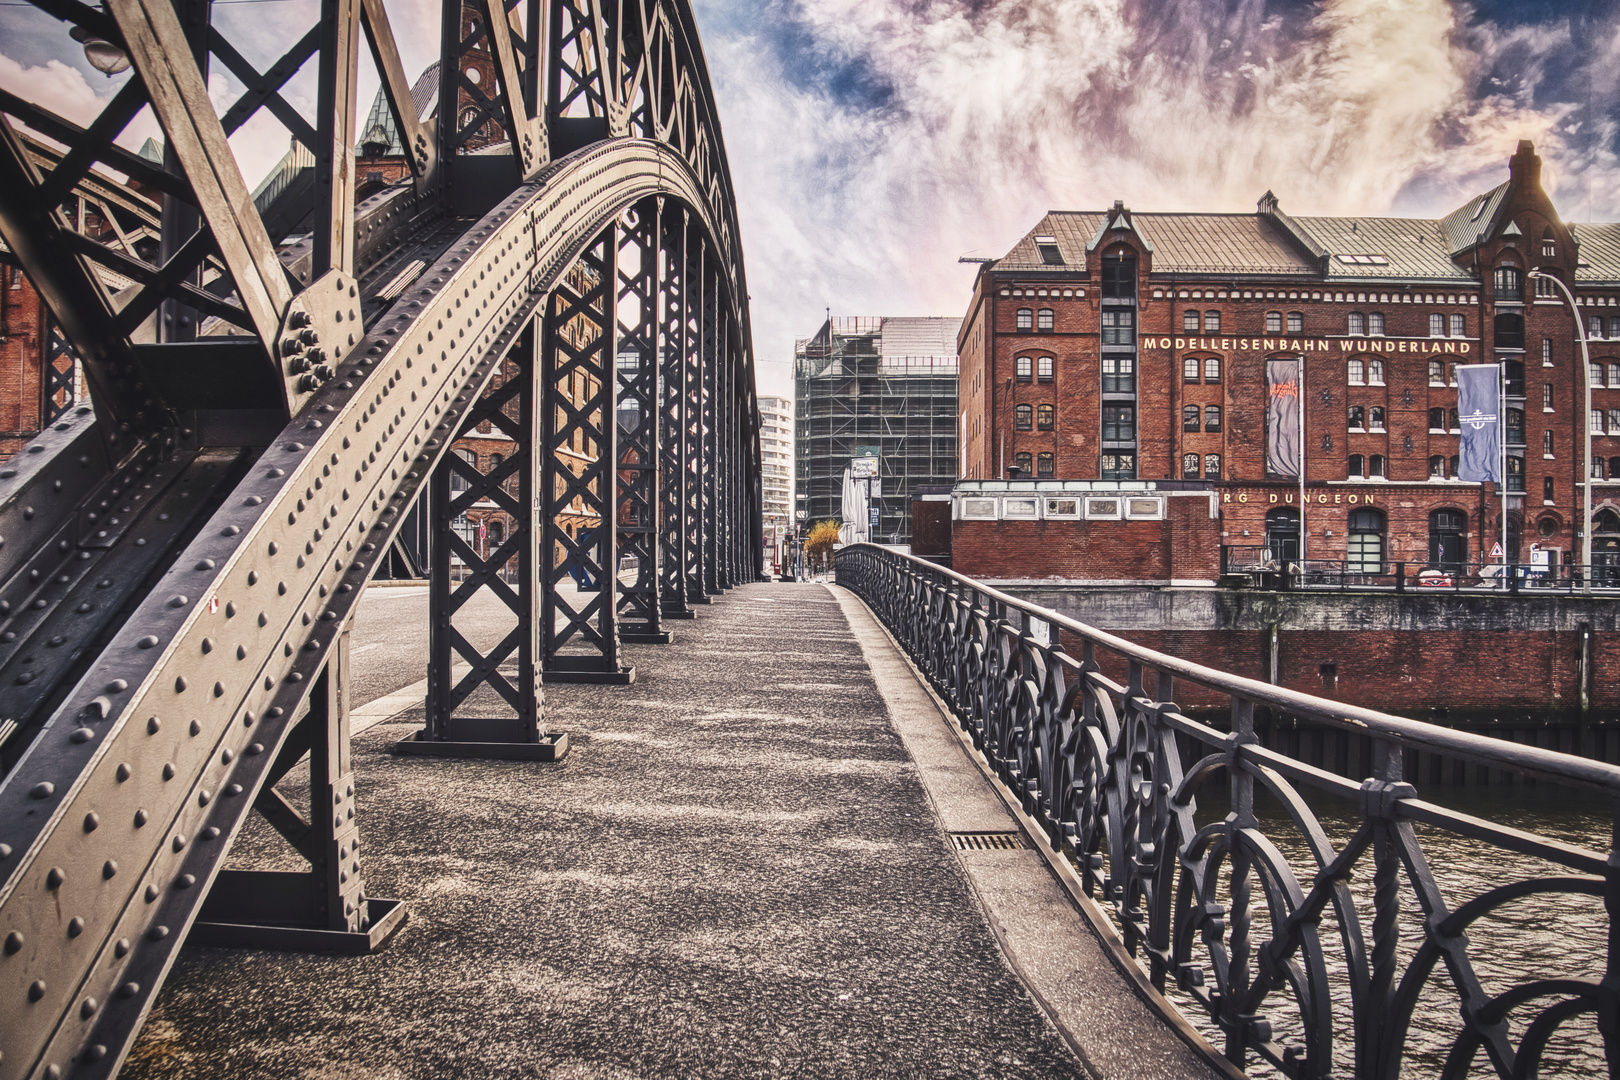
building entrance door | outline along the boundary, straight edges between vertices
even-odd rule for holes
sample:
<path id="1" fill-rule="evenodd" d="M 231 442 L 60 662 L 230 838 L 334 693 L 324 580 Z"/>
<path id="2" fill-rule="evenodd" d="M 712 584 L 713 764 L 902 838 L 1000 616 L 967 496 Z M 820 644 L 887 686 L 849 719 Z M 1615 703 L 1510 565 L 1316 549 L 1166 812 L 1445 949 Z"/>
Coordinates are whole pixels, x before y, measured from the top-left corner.
<path id="1" fill-rule="evenodd" d="M 1268 512 L 1266 518 L 1266 541 L 1268 560 L 1283 565 L 1298 562 L 1300 557 L 1300 516 L 1298 510 L 1278 508 Z"/>
<path id="2" fill-rule="evenodd" d="M 1459 569 L 1466 560 L 1467 550 L 1465 532 L 1468 517 L 1461 511 L 1452 509 L 1440 509 L 1431 513 L 1429 543 L 1429 561 L 1432 566 L 1443 569 Z"/>

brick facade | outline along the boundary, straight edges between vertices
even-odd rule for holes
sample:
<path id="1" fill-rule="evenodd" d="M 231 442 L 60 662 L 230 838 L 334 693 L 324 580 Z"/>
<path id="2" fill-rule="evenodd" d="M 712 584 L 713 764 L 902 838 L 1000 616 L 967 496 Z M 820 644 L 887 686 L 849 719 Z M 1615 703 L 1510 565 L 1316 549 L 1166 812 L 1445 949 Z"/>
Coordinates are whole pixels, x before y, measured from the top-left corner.
<path id="1" fill-rule="evenodd" d="M 1565 225 L 1540 186 L 1540 160 L 1525 142 L 1510 162 L 1507 182 L 1437 221 L 1289 217 L 1268 192 L 1254 215 L 1134 214 L 1120 203 L 1105 213 L 1051 213 L 1004 258 L 986 265 L 977 279 L 960 335 L 965 480 L 999 480 L 1019 465 L 1052 480 L 1207 481 L 1220 497 L 1219 544 L 1264 544 L 1267 510 L 1299 507 L 1299 480 L 1267 475 L 1265 361 L 1301 357 L 1305 374 L 1305 539 L 1308 559 L 1344 559 L 1352 509 L 1375 509 L 1384 561 L 1430 562 L 1433 514 L 1448 509 L 1463 514 L 1467 560 L 1486 561 L 1498 541 L 1526 563 L 1532 541 L 1578 561 L 1585 379 L 1571 311 L 1557 292 L 1538 293 L 1528 269 L 1552 273 L 1575 291 L 1582 320 L 1598 319 L 1589 354 L 1596 371 L 1593 510 L 1620 510 L 1620 225 Z M 1509 455 L 1506 528 L 1497 488 L 1454 478 L 1460 438 L 1453 364 L 1502 363 L 1508 379 Z M 1620 519 L 1599 515 L 1597 552 L 1620 551 Z M 1108 323 L 1123 314 L 1135 323 L 1121 331 Z M 1127 565 L 1144 558 L 1120 549 Z"/>

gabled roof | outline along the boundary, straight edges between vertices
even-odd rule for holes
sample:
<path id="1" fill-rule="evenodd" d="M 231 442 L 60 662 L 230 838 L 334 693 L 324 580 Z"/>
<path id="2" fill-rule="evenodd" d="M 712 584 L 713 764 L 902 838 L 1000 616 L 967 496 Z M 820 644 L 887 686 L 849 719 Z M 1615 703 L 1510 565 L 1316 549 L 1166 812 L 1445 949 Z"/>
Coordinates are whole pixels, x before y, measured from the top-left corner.
<path id="1" fill-rule="evenodd" d="M 1130 220 L 1136 233 L 1152 248 L 1154 273 L 1315 274 L 1318 268 L 1272 224 L 1253 214 L 1179 214 L 1131 213 Z M 1043 271 L 1056 269 L 1045 262 L 1034 239 L 1038 236 L 1052 235 L 1067 267 L 1084 270 L 1091 241 L 1109 226 L 1114 213 L 1051 211 L 1003 257 L 991 266 L 998 271 Z"/>
<path id="2" fill-rule="evenodd" d="M 356 149 L 358 154 L 374 128 L 381 128 L 388 139 L 388 147 L 383 156 L 398 157 L 404 156 L 405 150 L 384 90 L 380 86 L 364 123 L 360 126 Z M 438 106 L 440 62 L 434 61 L 422 74 L 411 88 L 412 101 L 419 119 L 427 119 Z"/>
<path id="3" fill-rule="evenodd" d="M 1430 279 L 1470 281 L 1474 280 L 1451 259 L 1451 250 L 1441 222 L 1426 219 L 1375 217 L 1305 217 L 1294 219 L 1327 253 L 1325 279 Z"/>
<path id="4" fill-rule="evenodd" d="M 1592 223 L 1569 227 L 1579 242 L 1579 264 L 1575 280 L 1581 283 L 1609 283 L 1620 284 L 1620 223 Z"/>
<path id="5" fill-rule="evenodd" d="M 1490 191 L 1474 198 L 1440 220 L 1439 225 L 1448 247 L 1448 254 L 1455 255 L 1474 245 L 1482 235 L 1487 234 L 1492 222 L 1508 191 L 1509 184 L 1505 182 Z"/>

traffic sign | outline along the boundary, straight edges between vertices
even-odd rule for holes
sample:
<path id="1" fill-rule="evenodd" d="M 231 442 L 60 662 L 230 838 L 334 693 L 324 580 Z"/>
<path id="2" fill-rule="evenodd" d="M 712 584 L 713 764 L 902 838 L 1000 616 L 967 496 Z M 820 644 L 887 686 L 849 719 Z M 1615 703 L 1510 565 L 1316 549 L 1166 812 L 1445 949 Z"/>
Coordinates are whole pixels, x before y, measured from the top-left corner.
<path id="1" fill-rule="evenodd" d="M 1490 555 L 1491 558 L 1500 558 L 1504 557 L 1505 553 L 1502 546 L 1499 542 L 1494 544 L 1491 550 Z"/>

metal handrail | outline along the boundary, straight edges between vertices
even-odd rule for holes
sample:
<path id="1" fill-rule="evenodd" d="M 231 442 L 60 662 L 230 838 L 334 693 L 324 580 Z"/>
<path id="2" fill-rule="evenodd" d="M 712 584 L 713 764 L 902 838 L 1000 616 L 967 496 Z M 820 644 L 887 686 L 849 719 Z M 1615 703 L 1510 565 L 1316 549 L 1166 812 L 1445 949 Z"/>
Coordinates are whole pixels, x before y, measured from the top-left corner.
<path id="1" fill-rule="evenodd" d="M 1395 1076 L 1408 1052 L 1407 1033 L 1423 986 L 1444 977 L 1462 1005 L 1446 1075 L 1462 1075 L 1482 1047 L 1499 1077 L 1535 1074 L 1518 1055 L 1539 1062 L 1552 1030 L 1590 1012 L 1609 1033 L 1620 1027 L 1620 971 L 1607 945 L 1620 937 L 1620 854 L 1593 851 L 1425 802 L 1402 776 L 1408 750 L 1418 750 L 1604 795 L 1620 808 L 1620 766 L 1438 727 L 1245 679 L 1143 647 L 924 561 L 871 545 L 852 545 L 837 552 L 838 582 L 861 596 L 899 641 L 1016 798 L 1075 862 L 1086 891 L 1109 906 L 1125 941 L 1161 991 L 1172 983 L 1224 1032 L 1226 1057 L 1239 1067 L 1262 1059 L 1289 1076 Z M 1524 979 L 1503 994 L 1487 991 L 1474 969 L 1466 928 L 1485 913 L 1571 893 L 1604 898 L 1608 912 L 1604 979 L 1581 979 L 1561 971 Z M 1574 874 L 1487 881 L 1476 896 L 1450 904 L 1429 870 L 1416 822 L 1550 863 Z M 1359 783 L 1260 745 L 1254 722 L 1257 709 L 1368 737 L 1371 776 Z M 1281 803 L 1310 864 L 1296 873 L 1253 811 L 1257 786 Z M 1231 702 L 1231 731 L 1189 718 L 1172 702 L 1176 680 L 1187 680 Z M 1330 843 L 1302 789 L 1359 810 L 1361 825 L 1339 848 Z M 1232 810 L 1222 821 L 1199 825 L 1194 796 L 1224 773 Z M 1415 956 L 1397 957 L 1402 897 L 1425 916 Z M 1329 965 L 1320 931 L 1337 930 L 1343 954 Z M 1372 893 L 1356 896 L 1352 872 L 1370 862 Z M 1334 1019 L 1333 1000 L 1350 1001 L 1349 1025 Z M 1611 1075 L 1620 1074 L 1620 1048 L 1605 1050 Z M 1126 672 L 1123 683 L 1104 673 L 1104 660 Z M 1370 927 L 1356 905 L 1371 906 Z"/>

